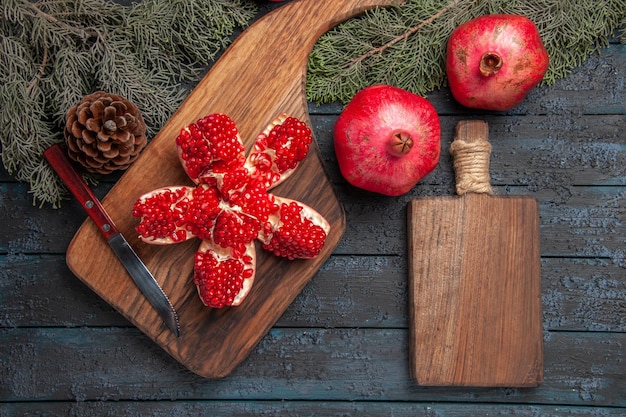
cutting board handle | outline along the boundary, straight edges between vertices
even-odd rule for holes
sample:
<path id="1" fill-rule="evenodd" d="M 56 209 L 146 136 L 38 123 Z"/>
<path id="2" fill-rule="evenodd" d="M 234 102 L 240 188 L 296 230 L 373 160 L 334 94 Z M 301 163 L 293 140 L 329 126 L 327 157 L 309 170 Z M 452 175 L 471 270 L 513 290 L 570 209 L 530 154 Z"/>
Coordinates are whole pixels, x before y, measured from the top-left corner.
<path id="1" fill-rule="evenodd" d="M 450 147 L 450 152 L 453 157 L 456 180 L 456 191 L 459 196 L 468 193 L 479 193 L 494 194 L 490 183 L 489 164 L 491 153 L 491 145 L 488 139 L 488 122 L 480 120 L 466 120 L 458 122 L 455 129 L 455 137 Z"/>

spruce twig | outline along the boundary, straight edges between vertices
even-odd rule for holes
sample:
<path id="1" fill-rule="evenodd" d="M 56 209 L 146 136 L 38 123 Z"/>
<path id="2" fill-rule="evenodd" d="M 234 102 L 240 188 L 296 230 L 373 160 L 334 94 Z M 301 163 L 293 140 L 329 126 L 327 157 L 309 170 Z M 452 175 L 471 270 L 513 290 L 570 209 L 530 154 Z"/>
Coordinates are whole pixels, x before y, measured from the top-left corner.
<path id="1" fill-rule="evenodd" d="M 346 103 L 361 89 L 368 85 L 379 83 L 392 84 L 423 96 L 436 89 L 446 85 L 445 64 L 446 45 L 450 34 L 458 25 L 480 15 L 498 13 L 521 14 L 535 22 L 550 56 L 550 66 L 543 80 L 545 85 L 550 85 L 582 63 L 588 55 L 608 45 L 608 41 L 618 30 L 621 42 L 626 42 L 626 0 L 608 0 L 601 2 L 593 0 L 543 0 L 539 2 L 527 0 L 408 0 L 394 7 L 375 9 L 340 24 L 321 37 L 313 48 L 308 64 L 306 91 L 308 100 L 319 104 L 339 101 Z"/>
<path id="2" fill-rule="evenodd" d="M 407 38 L 438 18 L 451 8 L 457 5 L 462 0 L 454 0 L 449 4 L 433 15 L 419 23 L 419 24 L 410 28 L 405 32 L 397 36 L 383 45 L 382 46 L 371 49 L 364 54 L 351 60 L 343 66 L 345 67 L 343 68 L 352 66 L 359 63 L 373 55 L 382 53 L 383 52 L 402 40 L 407 40 Z"/>
<path id="3" fill-rule="evenodd" d="M 45 45 L 43 54 L 42 61 L 36 74 L 28 85 L 27 90 L 28 93 L 32 92 L 32 89 L 36 87 L 41 79 L 45 74 L 45 69 L 48 61 L 49 49 Z"/>
<path id="4" fill-rule="evenodd" d="M 6 170 L 19 181 L 27 182 L 35 204 L 57 206 L 66 194 L 63 186 L 43 158 L 41 152 L 51 145 L 63 141 L 62 131 L 66 112 L 88 94 L 100 90 L 124 96 L 140 108 L 148 127 L 148 137 L 154 135 L 178 107 L 189 91 L 184 86 L 196 83 L 205 68 L 230 41 L 235 30 L 248 24 L 257 12 L 256 3 L 245 0 L 145 0 L 126 6 L 107 0 L 3 0 L 0 4 L 0 80 L 0 133 L 2 162 Z M 93 184 L 97 183 L 98 177 L 90 174 L 86 179 Z"/>

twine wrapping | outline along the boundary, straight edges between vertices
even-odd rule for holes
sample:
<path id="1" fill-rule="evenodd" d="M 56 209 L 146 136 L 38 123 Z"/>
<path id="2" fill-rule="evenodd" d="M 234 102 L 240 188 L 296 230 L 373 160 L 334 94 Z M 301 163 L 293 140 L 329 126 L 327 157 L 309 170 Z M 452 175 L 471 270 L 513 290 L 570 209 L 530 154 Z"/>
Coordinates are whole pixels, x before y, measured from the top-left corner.
<path id="1" fill-rule="evenodd" d="M 469 142 L 457 139 L 452 142 L 450 148 L 450 152 L 453 156 L 456 181 L 456 191 L 458 195 L 462 195 L 468 192 L 479 193 L 494 194 L 490 184 L 489 163 L 491 152 L 491 144 L 487 141 L 482 140 Z"/>

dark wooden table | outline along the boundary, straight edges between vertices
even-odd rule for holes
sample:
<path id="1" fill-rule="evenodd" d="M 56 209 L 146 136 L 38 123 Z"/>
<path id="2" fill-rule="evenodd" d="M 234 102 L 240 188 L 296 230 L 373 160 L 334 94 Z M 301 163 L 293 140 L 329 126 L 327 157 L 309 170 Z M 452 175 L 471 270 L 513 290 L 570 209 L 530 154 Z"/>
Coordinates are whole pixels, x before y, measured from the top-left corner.
<path id="1" fill-rule="evenodd" d="M 469 111 L 456 104 L 446 88 L 428 95 L 441 117 L 443 154 L 438 168 L 407 195 L 395 198 L 374 195 L 349 186 L 339 175 L 332 144 L 332 129 L 341 105 L 311 106 L 310 111 L 316 138 L 346 211 L 347 232 L 329 260 L 252 353 L 229 377 L 207 381 L 185 369 L 74 277 L 65 264 L 66 246 L 86 217 L 76 202 L 68 200 L 60 209 L 34 207 L 26 185 L 15 181 L 4 171 L 0 172 L 0 210 L 2 214 L 0 254 L 0 416 L 255 416 L 260 415 L 371 416 L 625 416 L 626 411 L 626 46 L 614 42 L 553 86 L 536 88 L 522 105 L 507 113 Z M 481 118 L 489 121 L 493 152 L 491 165 L 492 181 L 498 194 L 532 195 L 540 202 L 545 380 L 541 387 L 524 389 L 419 387 L 410 380 L 408 364 L 406 203 L 413 198 L 454 194 L 453 175 L 448 149 L 456 122 L 468 118 Z M 102 198 L 115 182 L 115 176 L 97 186 L 96 194 Z"/>

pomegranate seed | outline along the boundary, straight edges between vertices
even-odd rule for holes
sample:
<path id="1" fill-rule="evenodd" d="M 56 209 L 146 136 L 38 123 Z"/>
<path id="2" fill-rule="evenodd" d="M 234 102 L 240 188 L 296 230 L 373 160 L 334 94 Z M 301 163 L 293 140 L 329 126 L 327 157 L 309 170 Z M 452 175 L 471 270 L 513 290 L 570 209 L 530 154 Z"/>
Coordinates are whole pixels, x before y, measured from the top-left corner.
<path id="1" fill-rule="evenodd" d="M 298 163 L 306 157 L 312 140 L 310 129 L 304 123 L 293 117 L 289 117 L 282 124 L 275 127 L 270 133 L 267 139 L 268 144 L 267 146 L 276 152 L 275 162 L 280 172 L 284 172 L 288 170 L 296 167 Z"/>
<path id="2" fill-rule="evenodd" d="M 194 277 L 194 281 L 198 288 L 200 297 L 207 306 L 215 308 L 221 308 L 227 306 L 232 305 L 235 297 L 243 287 L 244 273 L 244 267 L 242 263 L 235 259 L 228 259 L 222 262 L 218 261 L 212 253 L 208 252 L 198 252 L 195 257 Z"/>
<path id="3" fill-rule="evenodd" d="M 278 229 L 271 231 L 271 239 L 267 242 L 263 244 L 263 248 L 272 252 L 276 255 L 290 259 L 301 258 L 311 258 L 317 256 L 321 250 L 326 240 L 326 233 L 323 228 L 302 215 L 303 207 L 293 200 L 291 203 L 282 203 L 280 209 L 280 219 Z"/>
<path id="4" fill-rule="evenodd" d="M 193 198 L 187 210 L 182 214 L 185 224 L 190 232 L 201 239 L 206 239 L 211 237 L 212 229 L 215 219 L 221 210 L 219 206 L 220 200 L 218 191 L 215 187 L 211 187 L 207 185 L 203 185 L 194 189 L 192 194 Z"/>
<path id="5" fill-rule="evenodd" d="M 244 157 L 244 149 L 234 122 L 224 114 L 212 114 L 183 129 L 176 139 L 180 159 L 185 171 L 198 186 L 192 187 L 182 186 L 159 190 L 139 199 L 133 208 L 133 215 L 142 218 L 136 230 L 144 238 L 162 241 L 180 242 L 194 235 L 203 241 L 194 258 L 194 282 L 203 303 L 210 307 L 219 308 L 239 303 L 247 295 L 255 274 L 254 238 L 262 240 L 265 248 L 290 259 L 316 256 L 324 244 L 327 230 L 307 217 L 303 206 L 296 202 L 278 203 L 278 198 L 268 192 L 268 188 L 284 180 L 306 155 L 312 140 L 310 129 L 297 119 L 281 116 L 272 123 L 272 128 L 259 135 L 248 161 Z"/>
<path id="6" fill-rule="evenodd" d="M 183 186 L 175 189 L 163 189 L 148 195 L 144 198 L 140 198 L 134 205 L 132 214 L 137 217 L 141 217 L 141 223 L 135 228 L 141 237 L 154 240 L 164 239 L 168 237 L 176 241 L 182 237 L 177 231 L 182 224 L 180 216 L 181 212 L 188 203 L 186 196 L 186 190 Z"/>
<path id="7" fill-rule="evenodd" d="M 222 211 L 217 218 L 213 234 L 214 242 L 225 248 L 233 248 L 243 255 L 245 251 L 245 245 L 255 239 L 258 235 L 260 224 L 257 219 L 242 213 L 237 213 L 230 211 Z"/>
<path id="8" fill-rule="evenodd" d="M 182 130 L 176 140 L 180 158 L 184 168 L 190 178 L 196 181 L 204 174 L 210 171 L 215 163 L 236 161 L 239 165 L 243 165 L 244 161 L 243 153 L 245 149 L 238 135 L 238 131 L 234 123 L 228 116 L 221 114 L 211 114 Z"/>
<path id="9" fill-rule="evenodd" d="M 275 124 L 270 130 L 259 135 L 255 143 L 253 152 L 249 155 L 247 163 L 251 168 L 254 177 L 262 179 L 268 188 L 276 185 L 284 180 L 289 174 L 307 155 L 312 139 L 311 131 L 304 123 L 293 117 L 285 117 L 282 123 Z"/>

